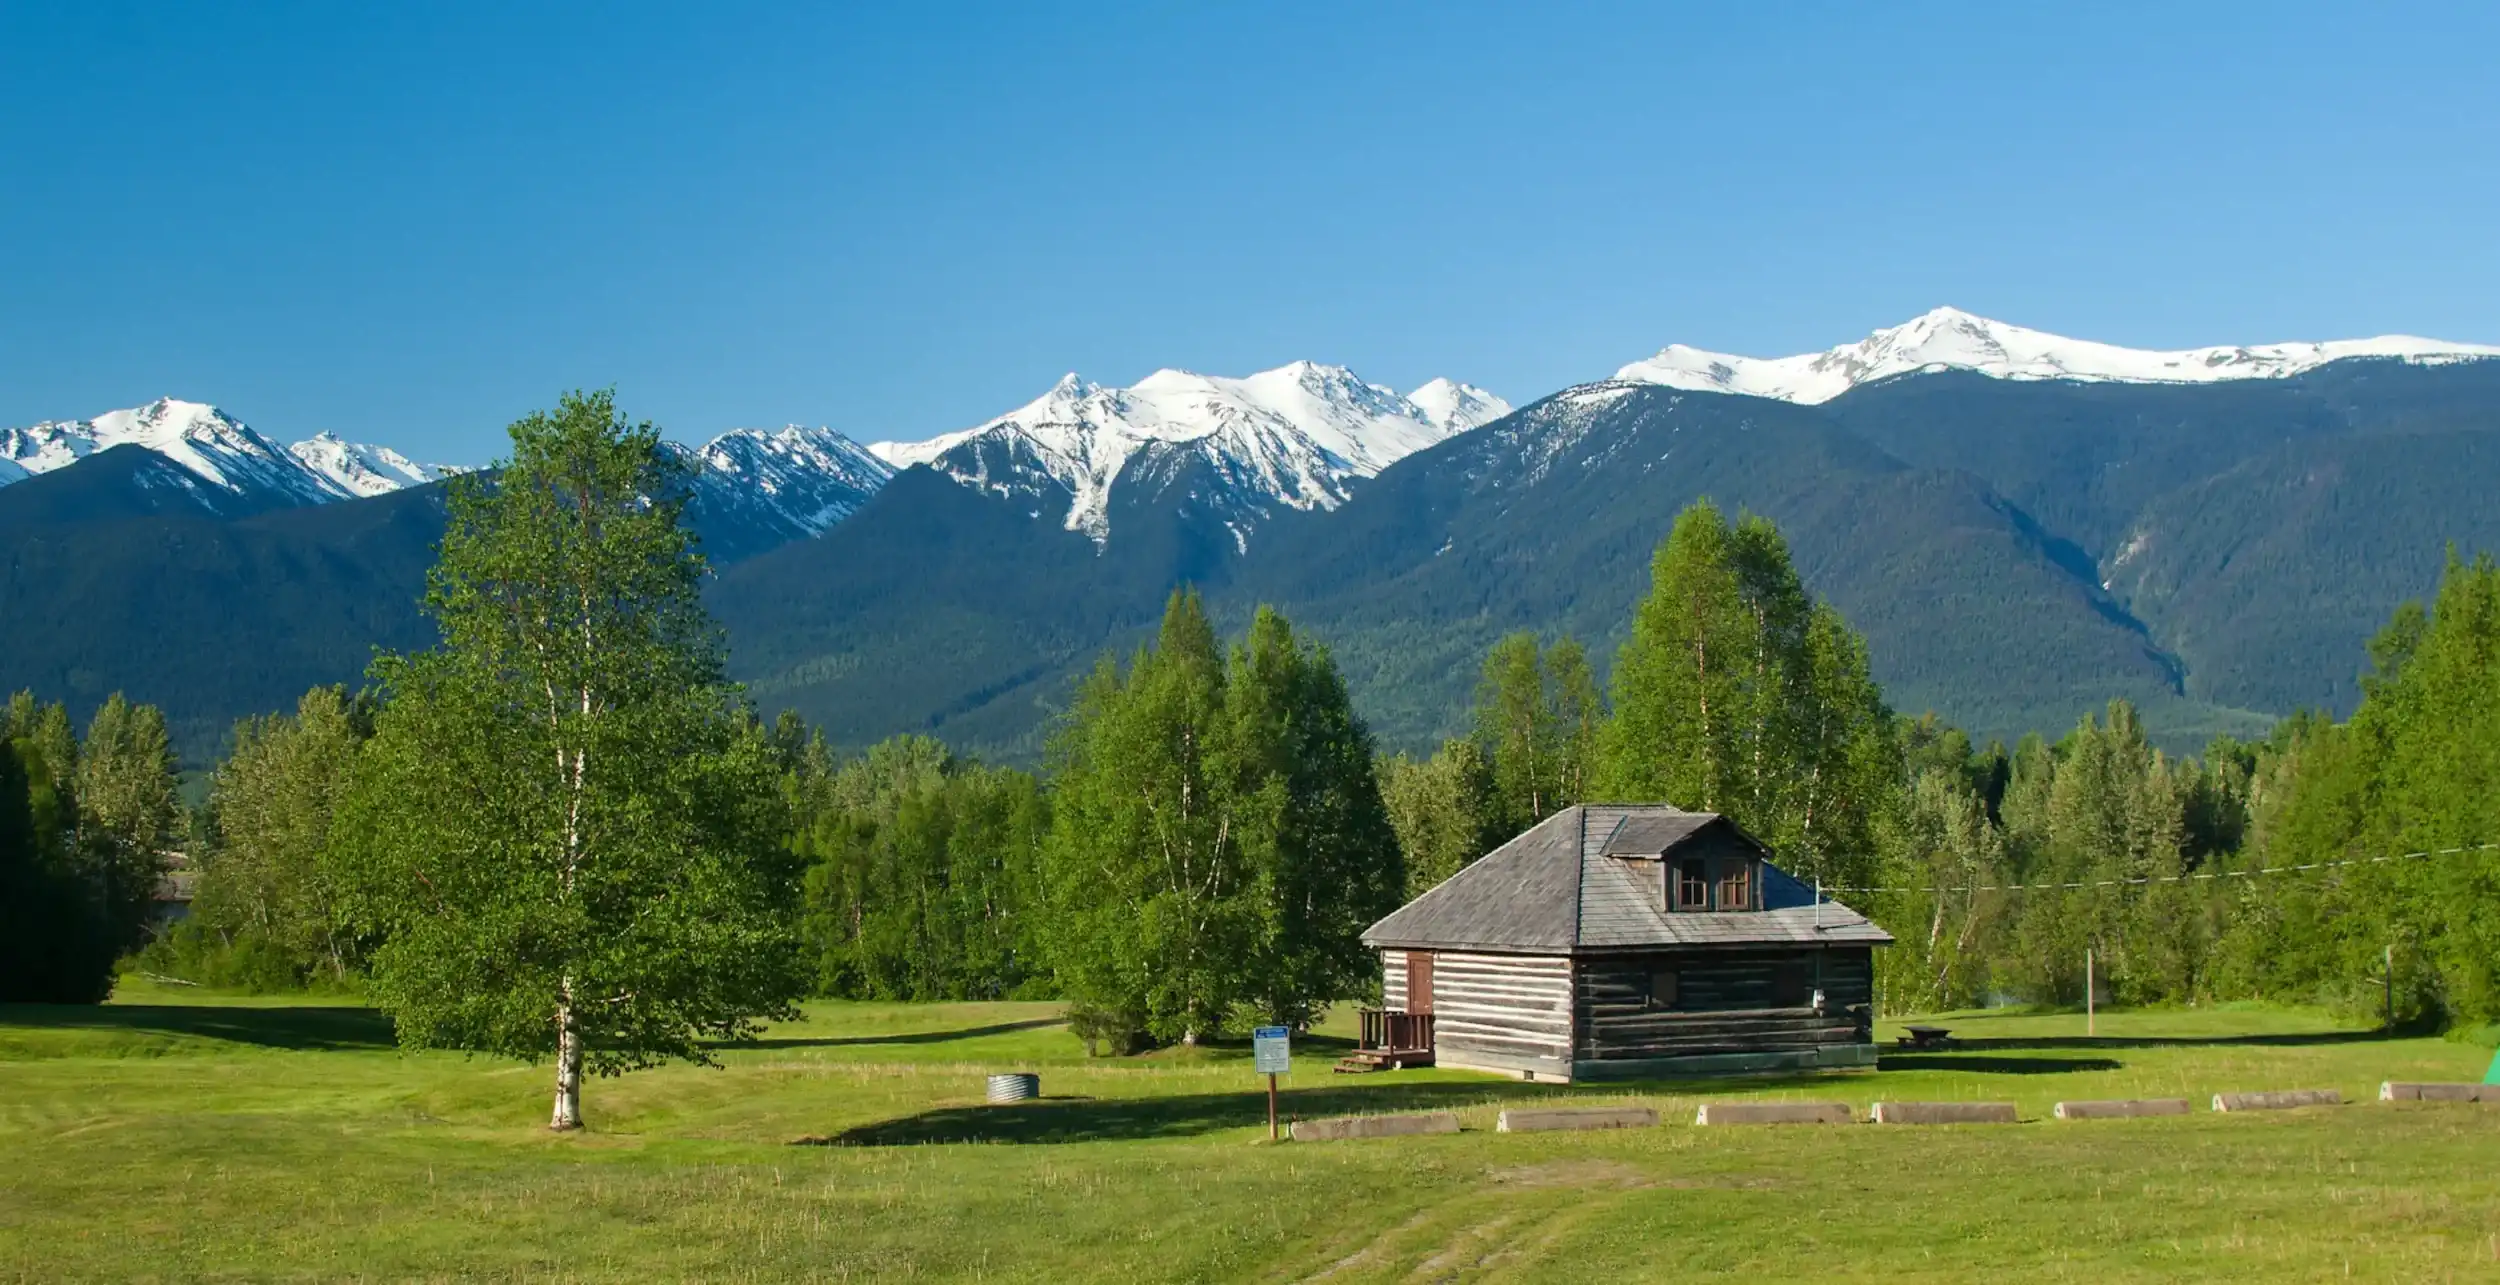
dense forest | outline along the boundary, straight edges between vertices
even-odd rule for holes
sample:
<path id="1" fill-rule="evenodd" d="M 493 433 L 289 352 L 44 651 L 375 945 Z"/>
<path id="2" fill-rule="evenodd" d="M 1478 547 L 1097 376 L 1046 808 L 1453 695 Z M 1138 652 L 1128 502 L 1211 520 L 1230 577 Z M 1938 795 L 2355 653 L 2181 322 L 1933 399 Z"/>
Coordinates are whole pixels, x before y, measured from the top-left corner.
<path id="1" fill-rule="evenodd" d="M 2173 1005 L 2257 999 L 2326 1004 L 2424 1027 L 2500 1020 L 2500 630 L 2500 566 L 2451 558 L 2435 601 L 2401 607 L 2371 646 L 2357 713 L 2288 718 L 2261 740 L 2216 739 L 2200 757 L 2163 753 L 2124 700 L 2057 737 L 1978 745 L 1956 727 L 1887 707 L 1859 633 L 1805 587 L 1774 524 L 1694 503 L 1659 547 L 1604 684 L 1574 638 L 1513 634 L 1482 655 L 1469 731 L 1427 755 L 1379 752 L 1327 647 L 1265 609 L 1228 643 L 1191 590 L 1175 593 L 1151 642 L 1099 661 L 1054 729 L 1040 773 L 983 764 L 925 736 L 898 737 L 846 758 L 792 714 L 764 725 L 721 678 L 669 513 L 634 507 L 666 481 L 609 406 L 568 401 L 499 484 L 454 494 L 455 525 L 431 597 L 446 648 L 378 663 L 371 690 L 315 689 L 293 711 L 239 724 L 195 816 L 182 816 L 160 716 L 116 700 L 78 738 L 62 708 L 16 698 L 0 763 L 0 880 L 6 883 L 6 998 L 91 1002 L 109 992 L 115 962 L 213 986 L 368 988 L 454 1045 L 533 1053 L 527 1013 L 482 1010 L 464 995 L 612 970 L 630 994 L 664 988 L 642 958 L 683 952 L 689 977 L 733 971 L 748 990 L 725 997 L 691 981 L 657 1022 L 731 1031 L 803 993 L 914 1000 L 1060 996 L 1089 1044 L 1115 1052 L 1202 1039 L 1263 1021 L 1299 1024 L 1376 984 L 1361 928 L 1558 808 L 1584 800 L 1658 800 L 1732 816 L 1795 874 L 1868 911 L 1899 940 L 1879 956 L 1881 1003 L 1891 1012 L 2083 1000 L 2088 964 L 2106 1002 Z M 660 577 L 632 595 L 669 609 L 618 609 L 600 637 L 638 637 L 624 667 L 670 687 L 612 699 L 655 714 L 626 728 L 676 748 L 638 760 L 624 731 L 528 731 L 497 703 L 536 645 L 501 607 L 520 578 L 573 574 L 513 550 L 563 548 L 570 510 L 510 500 L 539 470 L 570 485 L 600 450 L 619 516 L 598 537 L 645 519 L 614 573 Z M 567 934 L 651 933 L 645 912 L 702 868 L 717 910 L 656 936 L 634 961 L 556 950 L 534 980 L 509 958 L 411 946 L 448 924 L 507 934 L 517 958 L 543 948 L 544 930 L 483 858 L 494 816 L 527 817 L 556 848 L 585 853 L 584 808 L 644 846 L 607 891 L 560 866 Z M 188 918 L 149 937 L 147 897 L 178 848 L 198 882 Z M 552 753 L 582 794 L 567 813 L 540 787 L 502 793 L 469 779 L 520 775 Z M 622 785 L 580 768 L 591 748 L 633 764 Z M 603 655 L 568 661 L 582 710 Z M 472 903 L 433 885 L 449 871 L 474 885 Z"/>

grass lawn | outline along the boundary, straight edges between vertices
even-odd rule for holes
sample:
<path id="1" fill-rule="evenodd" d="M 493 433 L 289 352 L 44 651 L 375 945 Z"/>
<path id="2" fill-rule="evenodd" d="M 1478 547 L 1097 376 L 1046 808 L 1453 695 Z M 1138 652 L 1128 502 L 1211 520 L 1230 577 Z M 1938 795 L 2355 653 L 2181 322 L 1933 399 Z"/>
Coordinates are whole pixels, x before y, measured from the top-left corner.
<path id="1" fill-rule="evenodd" d="M 1185 1049 L 1140 1059 L 1088 1061 L 1046 1004 L 820 1005 L 755 1044 L 723 1051 L 724 1070 L 675 1067 L 589 1085 L 584 1135 L 546 1135 L 547 1069 L 393 1049 L 386 1021 L 352 1005 L 233 998 L 130 984 L 103 1008 L 0 1008 L 0 1279 L 1054 1280 L 2050 1280 L 2500 1280 L 2500 1108 L 2373 1101 L 2381 1079 L 2480 1080 L 2491 1053 L 2434 1039 L 2380 1039 L 2306 1012 L 2259 1008 L 2103 1014 L 2094 1040 L 2078 1015 L 1953 1014 L 1960 1049 L 1887 1058 L 1882 1071 L 1727 1082 L 1555 1088 L 1456 1072 L 1327 1073 L 1341 1039 L 1306 1039 L 1284 1097 L 1290 1115 L 1453 1107 L 1470 1130 L 1457 1136 L 1269 1146 L 1246 1048 Z M 2017 1126 L 1695 1129 L 1694 1103 L 1743 1096 L 1836 1100 L 2010 1099 L 2027 1119 Z M 1502 1104 L 1554 1100 L 1656 1104 L 1667 1126 L 1617 1133 L 1505 1135 L 1489 1131 Z M 2066 1123 L 2045 1118 L 2061 1097 L 2190 1096 L 2198 1113 L 2186 1119 Z M 2220 1117 L 2203 1109 L 2216 1090 L 2332 1086 L 2353 1105 Z M 1047 1099 L 1004 1109 L 980 1104 L 983 1074 L 1038 1070 Z"/>

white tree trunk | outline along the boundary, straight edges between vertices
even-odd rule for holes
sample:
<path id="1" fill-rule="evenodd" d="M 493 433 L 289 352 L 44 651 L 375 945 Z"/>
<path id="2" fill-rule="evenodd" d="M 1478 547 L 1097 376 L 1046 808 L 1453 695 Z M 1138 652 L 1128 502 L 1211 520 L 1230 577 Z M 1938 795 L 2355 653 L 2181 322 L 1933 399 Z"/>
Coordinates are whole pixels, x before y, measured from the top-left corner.
<path id="1" fill-rule="evenodd" d="M 569 1131 L 581 1128 L 580 1103 L 582 1052 L 568 979 L 564 987 L 564 1002 L 559 1005 L 556 1015 L 559 1037 L 556 1065 L 556 1085 L 550 1130 Z"/>

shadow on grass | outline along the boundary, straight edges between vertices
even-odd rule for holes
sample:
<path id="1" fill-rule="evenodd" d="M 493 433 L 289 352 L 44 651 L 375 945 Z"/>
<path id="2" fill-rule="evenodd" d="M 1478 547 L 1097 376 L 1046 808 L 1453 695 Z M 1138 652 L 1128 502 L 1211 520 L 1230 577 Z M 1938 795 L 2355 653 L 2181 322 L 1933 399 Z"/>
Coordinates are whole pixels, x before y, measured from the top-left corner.
<path id="1" fill-rule="evenodd" d="M 1066 1025 L 1063 1016 L 1006 1022 L 952 1030 L 848 1036 L 808 1037 L 770 1037 L 722 1042 L 715 1047 L 729 1049 L 781 1049 L 792 1048 L 936 1044 Z"/>
<path id="2" fill-rule="evenodd" d="M 2292 1047 L 2337 1045 L 2383 1041 L 2392 1038 L 2386 1031 L 2363 1030 L 2222 1036 L 2144 1037 L 2109 1036 L 1953 1037 L 1953 1048 L 1966 1051 L 2040 1049 L 2044 1050 L 2141 1049 L 2203 1047 Z M 1888 1061 L 1895 1055 L 1885 1054 Z"/>
<path id="3" fill-rule="evenodd" d="M 1013 1104 L 940 1108 L 897 1119 L 856 1127 L 830 1137 L 801 1139 L 801 1143 L 843 1146 L 891 1146 L 945 1143 L 1064 1143 L 1191 1136 L 1266 1123 L 1264 1088 L 1246 1085 L 1241 1092 L 1125 1098 L 1046 1098 Z M 1349 1084 L 1286 1091 L 1280 1095 L 1280 1117 L 1304 1119 L 1349 1114 L 1453 1109 L 1500 1102 L 1558 1097 L 1570 1093 L 1568 1087 L 1497 1081 L 1476 1083 L 1437 1081 L 1402 1084 Z"/>
<path id="4" fill-rule="evenodd" d="M 376 1009 L 354 1006 L 52 1005 L 0 1004 L 0 1024 L 40 1028 L 184 1035 L 273 1048 L 329 1051 L 396 1047 L 391 1019 Z"/>
<path id="5" fill-rule="evenodd" d="M 1889 1072 L 1908 1071 L 1947 1071 L 2021 1075 L 2107 1071 L 2122 1069 L 2123 1063 L 2113 1058 L 2087 1057 L 1995 1056 L 1965 1053 L 1888 1053 L 1881 1054 L 1881 1070 Z"/>
<path id="6" fill-rule="evenodd" d="M 1264 1089 L 1254 1080 L 1237 1093 L 1108 1098 L 1050 1096 L 1013 1104 L 946 1107 L 856 1127 L 831 1136 L 797 1139 L 802 1145 L 889 1146 L 953 1143 L 1057 1143 L 1183 1137 L 1265 1124 Z M 1734 1097 L 1786 1090 L 1846 1088 L 1857 1072 L 1805 1071 L 1795 1073 L 1702 1079 L 1595 1082 L 1577 1085 L 1535 1084 L 1513 1080 L 1405 1080 L 1398 1072 L 1328 1078 L 1318 1087 L 1287 1089 L 1280 1094 L 1280 1118 L 1295 1119 L 1539 1103 L 1558 1105 L 1637 1094 Z"/>

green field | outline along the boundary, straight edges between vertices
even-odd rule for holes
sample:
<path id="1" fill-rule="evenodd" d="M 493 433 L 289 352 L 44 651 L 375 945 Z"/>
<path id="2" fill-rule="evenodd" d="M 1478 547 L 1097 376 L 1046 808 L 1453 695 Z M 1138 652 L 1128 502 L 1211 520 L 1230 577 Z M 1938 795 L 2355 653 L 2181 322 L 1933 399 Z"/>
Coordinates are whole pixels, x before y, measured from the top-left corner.
<path id="1" fill-rule="evenodd" d="M 1470 1130 L 1457 1136 L 1268 1146 L 1245 1048 L 1089 1062 L 1046 1004 L 812 1005 L 806 1020 L 722 1054 L 726 1069 L 672 1068 L 590 1085 L 585 1135 L 548 1136 L 543 1068 L 394 1050 L 384 1020 L 356 1006 L 230 998 L 129 985 L 104 1008 L 0 1008 L 0 1279 L 1075 1280 L 2062 1280 L 2245 1279 L 2500 1280 L 2500 1108 L 2372 1101 L 2380 1079 L 2481 1079 L 2489 1051 L 2434 1039 L 2382 1039 L 2304 1012 L 2270 1009 L 2102 1014 L 2096 1040 L 2076 1015 L 1958 1015 L 1961 1049 L 1888 1059 L 1882 1072 L 1724 1083 L 1566 1089 L 1439 1071 L 1329 1075 L 1331 1039 L 1306 1040 L 1284 1098 L 1290 1115 L 1455 1107 Z M 1701 1129 L 1689 1124 L 1696 1101 L 1745 1095 L 1840 1100 L 1992 1099 L 2019 1103 L 2027 1123 L 1998 1127 Z M 1656 1104 L 1666 1127 L 1604 1134 L 1500 1135 L 1489 1130 L 1502 1104 L 1554 1099 Z M 2058 1098 L 2144 1095 L 2196 1098 L 2191 1118 L 2070 1124 L 2044 1118 Z M 2345 1107 L 2223 1117 L 2202 1109 L 2215 1090 L 2329 1086 L 2356 1100 Z M 1040 1071 L 1047 1100 L 1003 1109 L 981 1105 L 981 1075 L 1006 1068 Z"/>

